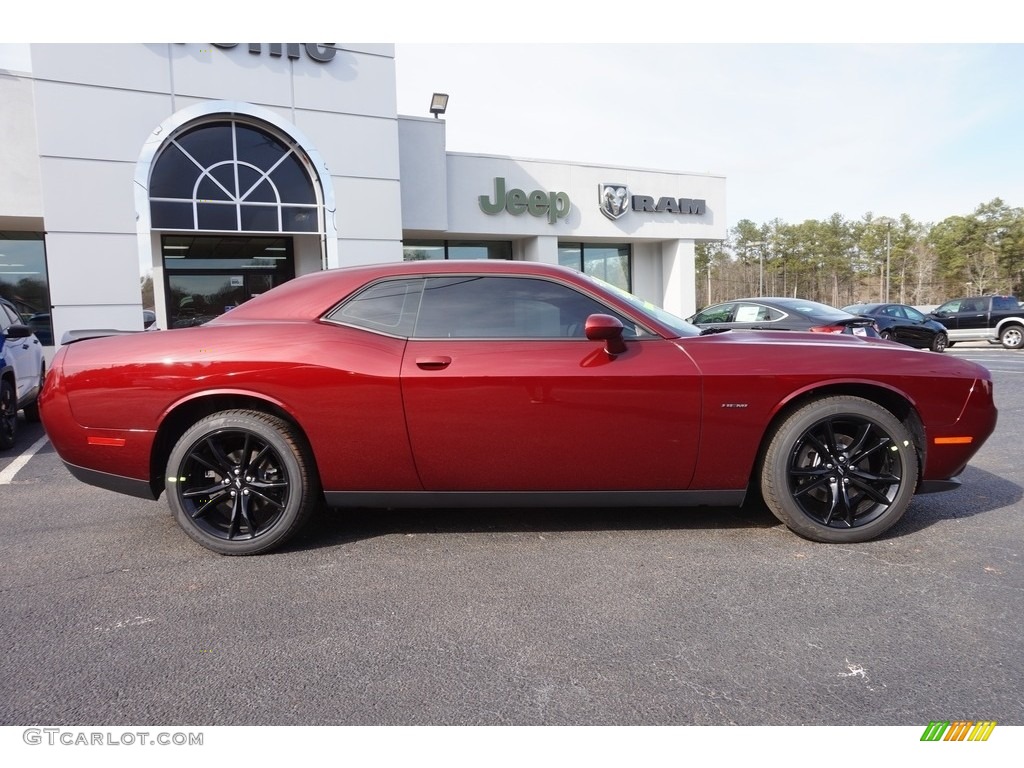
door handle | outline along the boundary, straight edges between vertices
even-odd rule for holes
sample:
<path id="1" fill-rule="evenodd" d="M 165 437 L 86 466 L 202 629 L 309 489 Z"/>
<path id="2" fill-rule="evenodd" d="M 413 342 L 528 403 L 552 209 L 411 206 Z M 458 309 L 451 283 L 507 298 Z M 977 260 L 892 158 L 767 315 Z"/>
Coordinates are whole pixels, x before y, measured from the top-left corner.
<path id="1" fill-rule="evenodd" d="M 420 368 L 426 370 L 442 370 L 452 363 L 452 357 L 440 355 L 441 356 L 430 356 L 420 357 L 416 359 L 416 365 Z"/>

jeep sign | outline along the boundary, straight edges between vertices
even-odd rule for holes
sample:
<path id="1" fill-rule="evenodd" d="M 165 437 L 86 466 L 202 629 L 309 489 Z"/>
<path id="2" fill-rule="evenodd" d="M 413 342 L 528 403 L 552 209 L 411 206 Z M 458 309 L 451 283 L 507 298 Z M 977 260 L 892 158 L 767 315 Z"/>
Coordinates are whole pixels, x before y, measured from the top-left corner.
<path id="1" fill-rule="evenodd" d="M 494 180 L 495 188 L 493 201 L 486 195 L 478 196 L 480 208 L 486 214 L 495 215 L 505 211 L 515 216 L 527 212 L 536 217 L 546 216 L 550 224 L 554 224 L 559 219 L 565 218 L 571 210 L 570 196 L 563 192 L 546 192 L 538 189 L 528 193 L 521 189 L 514 188 L 506 192 L 506 179 L 497 176 Z"/>

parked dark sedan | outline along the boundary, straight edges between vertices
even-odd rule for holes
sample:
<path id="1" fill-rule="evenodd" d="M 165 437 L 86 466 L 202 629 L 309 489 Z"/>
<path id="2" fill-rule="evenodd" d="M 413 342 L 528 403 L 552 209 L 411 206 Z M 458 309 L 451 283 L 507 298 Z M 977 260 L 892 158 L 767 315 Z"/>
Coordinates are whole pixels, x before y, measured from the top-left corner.
<path id="1" fill-rule="evenodd" d="M 929 318 L 917 309 L 908 305 L 887 303 L 854 304 L 843 308 L 847 312 L 873 318 L 882 338 L 888 339 L 914 347 L 942 352 L 948 347 L 949 341 L 947 330 L 941 323 Z"/>
<path id="2" fill-rule="evenodd" d="M 686 319 L 702 329 L 762 330 L 797 331 L 831 333 L 873 337 L 879 337 L 874 321 L 870 318 L 861 317 L 825 304 L 796 298 L 776 297 L 739 299 L 710 306 Z"/>

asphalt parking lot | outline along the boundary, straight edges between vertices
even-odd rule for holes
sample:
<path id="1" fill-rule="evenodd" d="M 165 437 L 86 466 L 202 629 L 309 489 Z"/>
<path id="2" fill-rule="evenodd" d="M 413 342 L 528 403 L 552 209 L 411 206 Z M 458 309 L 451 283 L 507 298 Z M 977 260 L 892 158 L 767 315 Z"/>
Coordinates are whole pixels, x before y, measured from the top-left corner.
<path id="1" fill-rule="evenodd" d="M 287 550 L 254 558 L 224 558 L 200 548 L 177 528 L 164 501 L 146 503 L 77 483 L 60 463 L 38 425 L 24 424 L 16 448 L 0 457 L 0 725 L 770 725 L 926 725 L 933 720 L 994 720 L 1007 725 L 1024 725 L 1024 653 L 1019 636 L 1024 607 L 1024 494 L 1018 478 L 1024 420 L 1024 353 L 974 343 L 946 353 L 975 359 L 993 370 L 1001 422 L 954 492 L 916 497 L 906 517 L 877 542 L 838 546 L 810 543 L 785 530 L 765 509 L 699 510 L 355 511 L 324 518 Z"/>

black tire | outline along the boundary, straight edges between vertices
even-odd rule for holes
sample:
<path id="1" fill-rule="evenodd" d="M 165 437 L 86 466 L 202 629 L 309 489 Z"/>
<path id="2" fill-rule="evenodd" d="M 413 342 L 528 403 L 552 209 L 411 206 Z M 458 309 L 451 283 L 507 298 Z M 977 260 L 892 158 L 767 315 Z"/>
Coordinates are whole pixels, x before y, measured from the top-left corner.
<path id="1" fill-rule="evenodd" d="M 894 341 L 893 336 L 891 332 L 887 330 L 882 330 L 879 335 L 884 340 L 890 341 Z"/>
<path id="2" fill-rule="evenodd" d="M 41 365 L 38 389 L 35 400 L 30 404 L 25 406 L 23 410 L 25 417 L 27 421 L 36 423 L 41 420 L 39 408 L 39 396 L 41 395 L 46 373 L 45 361 Z"/>
<path id="3" fill-rule="evenodd" d="M 234 410 L 217 413 L 200 420 L 184 433 L 170 453 L 167 470 L 168 502 L 179 524 L 191 538 L 212 551 L 227 555 L 248 555 L 264 553 L 280 546 L 297 534 L 323 499 L 315 466 L 306 442 L 294 427 L 276 416 L 252 410 Z"/>
<path id="4" fill-rule="evenodd" d="M 17 432 L 17 395 L 13 383 L 6 377 L 0 380 L 0 450 L 10 449 L 15 443 Z"/>
<path id="5" fill-rule="evenodd" d="M 999 340 L 1004 348 L 1014 350 L 1021 349 L 1024 345 L 1024 327 L 1014 324 L 1005 326 L 1000 332 Z"/>
<path id="6" fill-rule="evenodd" d="M 835 396 L 810 402 L 786 418 L 771 436 L 761 468 L 761 490 L 766 503 L 774 515 L 795 533 L 815 541 L 837 543 L 860 542 L 875 538 L 896 523 L 908 508 L 917 484 L 919 461 L 911 435 L 892 413 L 874 402 L 853 396 Z"/>
<path id="7" fill-rule="evenodd" d="M 943 333 L 937 333 L 930 346 L 931 351 L 941 353 L 945 351 L 951 344 L 949 343 L 947 334 Z"/>

